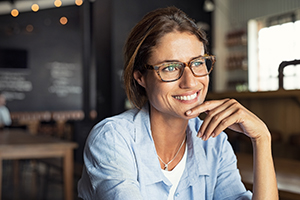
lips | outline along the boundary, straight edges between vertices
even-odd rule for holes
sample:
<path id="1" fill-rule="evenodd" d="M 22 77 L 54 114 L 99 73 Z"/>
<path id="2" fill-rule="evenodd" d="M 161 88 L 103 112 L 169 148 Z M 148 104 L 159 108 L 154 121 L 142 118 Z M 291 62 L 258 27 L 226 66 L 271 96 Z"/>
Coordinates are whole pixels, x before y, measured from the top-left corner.
<path id="1" fill-rule="evenodd" d="M 192 100 L 196 98 L 197 98 L 197 92 L 191 95 L 183 96 L 174 96 L 175 99 L 185 101 Z"/>

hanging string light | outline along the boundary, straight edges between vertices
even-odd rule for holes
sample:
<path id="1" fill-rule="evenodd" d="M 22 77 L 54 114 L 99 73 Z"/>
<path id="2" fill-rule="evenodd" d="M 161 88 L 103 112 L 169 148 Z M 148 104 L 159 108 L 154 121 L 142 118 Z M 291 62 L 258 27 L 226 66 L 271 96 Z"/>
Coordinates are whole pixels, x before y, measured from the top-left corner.
<path id="1" fill-rule="evenodd" d="M 13 9 L 11 10 L 11 14 L 13 17 L 17 17 L 19 15 L 19 11 L 17 9 Z"/>
<path id="2" fill-rule="evenodd" d="M 78 6 L 81 6 L 83 4 L 83 0 L 75 0 L 75 4 Z"/>
<path id="3" fill-rule="evenodd" d="M 11 11 L 11 15 L 14 17 L 16 17 L 20 14 L 19 13 L 18 9 L 17 9 L 14 1 L 10 1 L 12 9 Z"/>
<path id="4" fill-rule="evenodd" d="M 34 12 L 38 12 L 40 8 L 38 4 L 36 3 L 34 3 L 33 5 L 32 3 L 31 10 Z M 14 8 L 11 11 L 11 15 L 14 17 L 16 17 L 20 14 L 18 9 Z M 54 3 L 55 6 L 57 7 L 61 7 L 62 5 L 62 1 L 60 0 L 55 0 Z M 82 5 L 84 0 L 74 0 L 76 5 L 79 6 L 81 6 Z M 12 0 L 12 4 L 14 4 L 13 2 Z M 14 5 L 13 7 L 15 7 Z"/>
<path id="5" fill-rule="evenodd" d="M 39 9 L 39 5 L 37 4 L 33 4 L 31 7 L 32 11 L 37 12 Z"/>
<path id="6" fill-rule="evenodd" d="M 60 7 L 62 4 L 61 0 L 55 0 L 54 3 L 54 4 L 56 7 Z"/>

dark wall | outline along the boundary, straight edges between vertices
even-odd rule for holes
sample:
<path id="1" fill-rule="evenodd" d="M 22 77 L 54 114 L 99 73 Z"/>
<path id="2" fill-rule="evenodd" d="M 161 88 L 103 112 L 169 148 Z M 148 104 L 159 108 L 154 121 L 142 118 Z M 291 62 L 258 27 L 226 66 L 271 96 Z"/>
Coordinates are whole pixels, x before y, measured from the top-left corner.
<path id="1" fill-rule="evenodd" d="M 0 68 L 0 91 L 4 92 L 8 99 L 7 107 L 12 111 L 69 110 L 77 110 L 81 108 L 82 79 L 81 78 L 82 63 L 81 58 L 81 39 L 80 16 L 80 7 L 73 6 L 51 9 L 41 10 L 36 13 L 32 12 L 21 12 L 19 16 L 15 18 L 10 15 L 0 15 L 0 49 L 23 49 L 27 51 L 27 69 L 21 69 Z M 61 16 L 66 16 L 69 22 L 65 25 L 60 25 L 59 20 Z M 28 25 L 34 27 L 30 32 Z M 17 54 L 14 59 L 18 59 Z"/>

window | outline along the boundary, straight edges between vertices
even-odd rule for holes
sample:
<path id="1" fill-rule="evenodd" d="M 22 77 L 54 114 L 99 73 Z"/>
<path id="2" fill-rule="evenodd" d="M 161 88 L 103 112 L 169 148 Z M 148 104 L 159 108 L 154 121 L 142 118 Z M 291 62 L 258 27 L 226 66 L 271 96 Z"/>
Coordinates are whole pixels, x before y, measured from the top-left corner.
<path id="1" fill-rule="evenodd" d="M 260 20 L 252 20 L 248 22 L 249 38 L 249 91 L 265 91 L 276 90 L 279 88 L 278 71 L 279 64 L 283 61 L 287 61 L 300 60 L 300 20 L 298 21 L 293 20 L 293 17 L 287 17 L 283 18 L 277 17 L 275 25 L 263 26 L 267 23 Z M 290 65 L 284 68 L 284 89 L 300 89 L 300 65 Z M 270 20 L 268 24 L 274 24 L 274 21 Z M 277 23 L 283 21 L 283 23 Z"/>

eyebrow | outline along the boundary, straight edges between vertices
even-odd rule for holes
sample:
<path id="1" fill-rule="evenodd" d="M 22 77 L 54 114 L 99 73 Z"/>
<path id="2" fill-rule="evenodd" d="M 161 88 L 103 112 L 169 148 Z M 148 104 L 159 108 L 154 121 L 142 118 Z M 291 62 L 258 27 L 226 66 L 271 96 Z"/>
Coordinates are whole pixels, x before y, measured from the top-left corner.
<path id="1" fill-rule="evenodd" d="M 183 62 L 179 60 L 165 60 L 161 62 L 157 63 L 159 64 L 152 65 L 155 66 L 168 62 Z M 187 62 L 189 62 L 193 60 L 202 56 L 205 56 L 203 55 L 198 55 L 200 56 L 193 57 Z"/>

